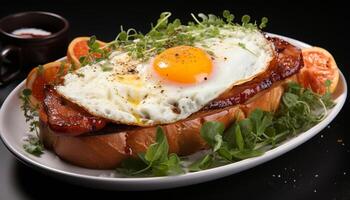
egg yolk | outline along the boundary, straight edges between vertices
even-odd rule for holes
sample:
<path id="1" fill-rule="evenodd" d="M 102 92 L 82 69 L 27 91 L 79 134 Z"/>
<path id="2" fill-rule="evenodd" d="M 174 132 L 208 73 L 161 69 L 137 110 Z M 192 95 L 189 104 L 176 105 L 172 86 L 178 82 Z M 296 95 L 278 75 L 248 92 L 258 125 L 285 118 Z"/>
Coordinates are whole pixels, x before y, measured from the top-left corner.
<path id="1" fill-rule="evenodd" d="M 207 77 L 211 74 L 213 66 L 212 61 L 210 57 L 206 52 L 201 49 L 195 47 L 187 46 L 176 46 L 168 49 L 156 56 L 153 63 L 153 67 L 156 73 L 163 78 L 170 81 L 178 83 L 187 84 L 199 83 L 207 79 Z"/>

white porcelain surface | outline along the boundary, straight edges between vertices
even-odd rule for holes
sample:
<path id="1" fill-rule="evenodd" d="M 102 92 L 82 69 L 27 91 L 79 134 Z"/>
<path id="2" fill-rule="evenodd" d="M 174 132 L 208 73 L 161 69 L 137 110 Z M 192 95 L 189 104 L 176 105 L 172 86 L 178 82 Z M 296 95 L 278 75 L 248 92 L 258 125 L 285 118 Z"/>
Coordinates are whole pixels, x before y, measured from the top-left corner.
<path id="1" fill-rule="evenodd" d="M 39 158 L 25 152 L 22 147 L 22 139 L 27 133 L 28 128 L 20 106 L 19 94 L 24 87 L 24 81 L 13 90 L 4 102 L 0 111 L 0 130 L 1 138 L 7 147 L 18 159 L 32 167 L 36 168 L 48 174 L 56 177 L 60 179 L 81 185 L 84 185 L 96 188 L 101 188 L 115 190 L 149 190 L 171 188 L 199 183 L 209 181 L 240 172 L 253 167 L 277 157 L 291 150 L 305 142 L 314 136 L 327 126 L 336 116 L 344 104 L 347 94 L 347 86 L 343 75 L 341 73 L 340 82 L 336 92 L 338 94 L 335 100 L 337 104 L 329 113 L 327 117 L 320 123 L 305 132 L 300 134 L 296 137 L 290 139 L 274 149 L 270 150 L 260 157 L 252 158 L 227 165 L 198 172 L 184 174 L 177 176 L 142 178 L 118 178 L 114 171 L 108 170 L 93 170 L 77 167 L 60 160 L 56 155 L 49 151 L 47 151 Z M 302 48 L 311 46 L 310 45 L 290 38 L 279 36 L 297 46 Z M 271 34 L 273 37 L 278 35 Z"/>

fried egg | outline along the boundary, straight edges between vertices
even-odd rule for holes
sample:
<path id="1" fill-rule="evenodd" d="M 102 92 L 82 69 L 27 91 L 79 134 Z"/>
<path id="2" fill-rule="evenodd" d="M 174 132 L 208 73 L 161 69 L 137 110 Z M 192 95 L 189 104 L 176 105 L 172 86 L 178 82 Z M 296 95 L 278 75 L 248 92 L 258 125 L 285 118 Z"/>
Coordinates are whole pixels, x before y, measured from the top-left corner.
<path id="1" fill-rule="evenodd" d="M 55 87 L 59 94 L 82 107 L 93 115 L 105 118 L 113 122 L 141 126 L 148 126 L 171 123 L 184 119 L 198 111 L 221 94 L 235 86 L 249 81 L 266 70 L 274 56 L 273 46 L 260 31 L 252 30 L 248 31 L 241 29 L 232 30 L 222 29 L 218 37 L 208 38 L 189 46 L 177 46 L 167 49 L 145 62 L 133 59 L 127 52 L 114 51 L 108 59 L 95 64 L 85 66 L 72 73 L 65 75 L 63 84 Z"/>

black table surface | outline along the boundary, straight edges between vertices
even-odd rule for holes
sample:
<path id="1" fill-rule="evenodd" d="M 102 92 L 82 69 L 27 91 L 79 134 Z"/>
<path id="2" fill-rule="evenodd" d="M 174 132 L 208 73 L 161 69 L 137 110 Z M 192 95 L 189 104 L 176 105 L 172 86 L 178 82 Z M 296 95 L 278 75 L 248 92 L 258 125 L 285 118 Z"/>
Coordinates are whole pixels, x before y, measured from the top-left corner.
<path id="1" fill-rule="evenodd" d="M 0 199 L 34 199 L 49 198 L 43 193 L 48 193 L 57 198 L 64 198 L 73 195 L 78 195 L 82 198 L 102 198 L 106 197 L 119 198 L 123 195 L 130 197 L 138 197 L 160 199 L 178 199 L 182 197 L 191 197 L 201 199 L 287 199 L 350 199 L 350 141 L 349 130 L 346 125 L 349 121 L 350 113 L 350 105 L 348 100 L 343 109 L 332 123 L 315 137 L 293 150 L 269 162 L 243 172 L 213 181 L 186 187 L 165 190 L 144 192 L 123 192 L 98 190 L 69 184 L 46 175 L 22 164 L 0 142 Z M 345 3 L 338 3 L 334 1 L 323 3 L 303 1 L 283 1 L 271 3 L 263 2 L 258 3 L 247 1 L 189 1 L 178 0 L 153 2 L 149 1 L 122 1 L 118 3 L 111 3 L 101 0 L 92 3 L 72 1 L 33 1 L 2 0 L 0 4 L 0 18 L 12 13 L 23 11 L 38 10 L 54 12 L 64 16 L 69 20 L 71 25 L 70 38 L 85 35 L 95 35 L 100 39 L 106 41 L 112 40 L 118 32 L 120 25 L 127 27 L 133 27 L 144 32 L 150 27 L 150 22 L 154 22 L 161 11 L 171 11 L 177 17 L 185 21 L 190 19 L 189 14 L 201 12 L 219 14 L 225 9 L 229 9 L 238 16 L 249 13 L 254 20 L 266 15 L 270 20 L 266 31 L 288 36 L 311 44 L 323 47 L 332 52 L 341 70 L 349 81 L 349 58 L 350 54 L 348 33 L 349 19 L 349 12 Z M 21 81 L 20 79 L 0 88 L 0 103 L 2 103 L 10 92 Z"/>

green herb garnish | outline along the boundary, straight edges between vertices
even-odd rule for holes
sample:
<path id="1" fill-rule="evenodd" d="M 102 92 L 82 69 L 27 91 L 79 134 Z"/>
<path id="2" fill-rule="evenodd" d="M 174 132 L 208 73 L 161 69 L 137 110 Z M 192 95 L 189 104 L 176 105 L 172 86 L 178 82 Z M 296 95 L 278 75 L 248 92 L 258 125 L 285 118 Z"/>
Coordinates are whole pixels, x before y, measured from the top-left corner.
<path id="1" fill-rule="evenodd" d="M 262 155 L 267 151 L 275 147 L 286 139 L 308 129 L 325 118 L 328 111 L 335 104 L 330 97 L 329 89 L 330 85 L 329 80 L 326 84 L 328 92 L 324 95 L 320 95 L 313 92 L 309 89 L 302 88 L 299 84 L 293 82 L 288 84 L 282 97 L 278 111 L 274 113 L 263 111 L 259 109 L 254 110 L 247 118 L 236 122 L 226 129 L 222 123 L 210 121 L 203 124 L 200 130 L 200 134 L 210 147 L 209 151 L 201 158 L 188 165 L 187 169 L 191 172 L 199 171 L 221 165 L 239 161 L 245 159 Z M 184 169 L 181 168 L 180 159 L 174 154 L 168 155 L 168 144 L 165 136 L 161 128 L 157 128 L 157 141 L 149 147 L 146 153 L 138 155 L 140 159 L 127 159 L 119 170 L 130 175 L 165 175 L 183 173 Z"/>
<path id="2" fill-rule="evenodd" d="M 214 159 L 213 158 L 213 154 L 208 154 L 203 157 L 203 158 L 196 161 L 191 164 L 188 168 L 190 172 L 194 172 L 203 170 L 208 168 L 212 166 L 213 166 Z"/>
<path id="3" fill-rule="evenodd" d="M 27 142 L 23 145 L 24 150 L 31 154 L 36 155 L 34 156 L 39 156 L 44 153 L 43 152 L 44 148 L 43 145 L 38 137 L 33 135 L 28 135 L 28 137 L 23 141 Z"/>
<path id="4" fill-rule="evenodd" d="M 275 147 L 278 143 L 283 141 L 287 138 L 308 129 L 325 118 L 329 109 L 335 104 L 330 97 L 329 89 L 325 95 L 320 95 L 313 92 L 309 89 L 302 88 L 299 84 L 293 82 L 288 84 L 286 91 L 283 95 L 279 109 L 276 113 L 266 112 L 259 109 L 254 110 L 246 119 L 236 122 L 223 132 L 222 128 L 224 124 L 217 122 L 208 122 L 204 123 L 201 129 L 201 134 L 203 138 L 211 146 L 211 153 L 196 161 L 190 167 L 190 171 L 197 171 L 212 167 L 218 162 L 222 162 L 222 159 L 233 162 L 248 158 L 262 155 L 266 151 Z M 330 82 L 325 84 L 329 88 Z"/>
<path id="5" fill-rule="evenodd" d="M 66 63 L 65 62 L 61 62 L 58 73 L 58 79 L 62 77 L 64 74 L 65 65 Z"/>
<path id="6" fill-rule="evenodd" d="M 211 14 L 206 15 L 200 12 L 197 16 L 191 13 L 194 22 L 191 21 L 187 24 L 182 24 L 178 18 L 172 21 L 170 21 L 171 12 L 165 12 L 161 13 L 159 18 L 154 26 L 152 24 L 150 31 L 144 35 L 132 28 L 126 30 L 121 26 L 120 32 L 117 36 L 114 41 L 110 42 L 104 47 L 101 48 L 96 41 L 96 37 L 92 36 L 88 42 L 89 54 L 80 58 L 80 62 L 83 66 L 88 64 L 97 62 L 108 57 L 110 52 L 108 49 L 126 52 L 133 58 L 145 61 L 151 57 L 167 49 L 175 46 L 184 45 L 193 46 L 195 42 L 199 42 L 205 39 L 216 37 L 223 37 L 220 34 L 220 29 L 225 29 L 229 30 L 236 29 L 243 29 L 248 31 L 252 31 L 264 28 L 268 21 L 266 17 L 262 18 L 261 23 L 259 26 L 255 23 L 250 22 L 250 16 L 244 15 L 241 20 L 242 24 L 234 22 L 235 17 L 227 10 L 225 10 L 222 17 Z M 101 58 L 96 58 L 92 55 L 101 55 Z"/>
<path id="7" fill-rule="evenodd" d="M 75 74 L 79 77 L 84 77 L 86 76 L 82 73 L 77 73 Z"/>
<path id="8" fill-rule="evenodd" d="M 232 24 L 235 16 L 234 15 L 229 12 L 231 11 L 225 10 L 223 12 L 223 16 L 228 24 Z"/>
<path id="9" fill-rule="evenodd" d="M 77 69 L 76 65 L 72 62 L 70 65 L 69 70 L 68 68 L 68 73 L 72 73 Z"/>
<path id="10" fill-rule="evenodd" d="M 265 28 L 268 22 L 268 18 L 267 17 L 263 17 L 261 20 L 261 22 L 259 26 L 260 30 L 261 29 Z"/>
<path id="11" fill-rule="evenodd" d="M 86 56 L 82 56 L 79 58 L 79 62 L 80 62 L 82 66 L 86 66 L 84 65 L 95 63 L 105 59 L 109 57 L 110 52 L 108 48 L 101 48 L 99 42 L 98 44 L 96 36 L 91 36 L 87 43 L 89 50 L 87 55 Z"/>
<path id="12" fill-rule="evenodd" d="M 38 74 L 41 75 L 44 73 L 44 69 L 43 65 L 38 65 Z"/>
<path id="13" fill-rule="evenodd" d="M 101 65 L 101 67 L 102 71 L 107 72 L 105 71 L 110 71 L 114 68 L 113 67 L 110 63 L 105 63 Z"/>
<path id="14" fill-rule="evenodd" d="M 321 98 L 326 107 L 329 108 L 333 107 L 335 104 L 332 99 L 331 93 L 330 90 L 331 82 L 330 80 L 326 80 L 325 83 L 326 88 L 326 92 L 325 94 L 321 96 Z"/>
<path id="15" fill-rule="evenodd" d="M 244 43 L 239 42 L 238 45 L 238 46 L 247 51 L 255 56 L 257 56 L 256 53 L 255 54 L 252 50 L 248 49 Z"/>
<path id="16" fill-rule="evenodd" d="M 158 176 L 173 175 L 180 174 L 184 172 L 181 166 L 179 157 L 175 154 L 168 154 L 169 150 L 169 146 L 165 135 L 161 127 L 157 127 L 156 138 L 155 143 L 151 144 L 145 153 L 138 153 L 139 159 L 135 159 L 133 158 L 125 160 L 122 164 L 122 168 L 116 169 L 129 175 L 151 175 Z"/>
<path id="17" fill-rule="evenodd" d="M 23 147 L 27 152 L 32 154 L 36 156 L 40 156 L 43 152 L 43 146 L 39 138 L 39 131 L 38 110 L 38 105 L 35 105 L 31 102 L 30 97 L 32 95 L 32 91 L 29 89 L 24 89 L 21 94 L 19 98 L 23 101 L 21 107 L 24 112 L 24 116 L 27 123 L 29 123 L 29 131 L 35 135 L 30 135 L 25 139 L 25 143 Z"/>
<path id="18" fill-rule="evenodd" d="M 216 152 L 220 150 L 223 144 L 223 138 L 222 136 L 225 128 L 224 124 L 217 122 L 207 122 L 202 125 L 202 126 L 200 130 L 201 137 L 209 144 L 212 149 L 213 150 L 202 158 L 196 161 L 189 166 L 189 171 L 199 171 L 208 168 L 212 166 L 214 161 L 217 156 Z"/>
<path id="19" fill-rule="evenodd" d="M 61 80 L 61 79 L 65 74 L 65 68 L 66 62 L 62 61 L 60 64 L 59 71 L 58 69 L 56 80 L 55 78 L 55 83 L 58 84 Z"/>

